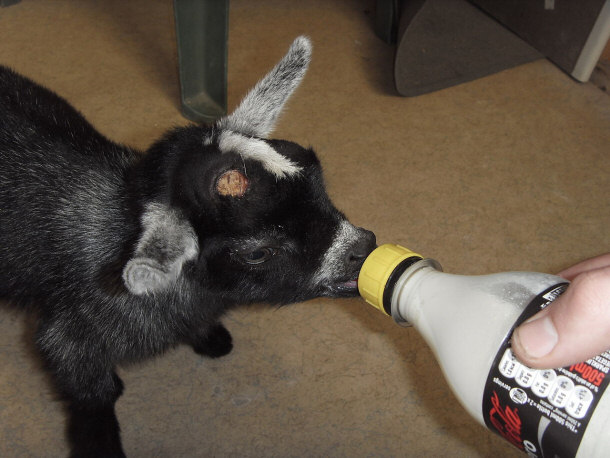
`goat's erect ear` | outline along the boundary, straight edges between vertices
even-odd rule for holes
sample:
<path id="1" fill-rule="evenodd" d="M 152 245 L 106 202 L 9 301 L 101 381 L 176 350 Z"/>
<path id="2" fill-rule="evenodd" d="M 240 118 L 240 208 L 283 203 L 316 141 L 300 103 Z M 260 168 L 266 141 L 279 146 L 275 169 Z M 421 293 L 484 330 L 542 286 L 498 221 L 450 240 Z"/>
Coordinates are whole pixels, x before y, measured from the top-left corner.
<path id="1" fill-rule="evenodd" d="M 123 280 L 128 290 L 134 294 L 139 295 L 160 292 L 172 286 L 180 274 L 184 263 L 195 258 L 199 252 L 196 236 L 189 222 L 181 216 L 178 212 L 160 204 L 150 204 L 146 209 L 142 218 L 143 232 L 137 245 L 134 256 L 128 262 L 123 271 Z"/>
<path id="2" fill-rule="evenodd" d="M 219 120 L 217 124 L 219 128 L 230 130 L 251 136 L 266 138 L 274 128 L 277 120 L 287 100 L 300 83 L 304 76 L 311 58 L 311 42 L 307 37 L 301 36 L 294 41 L 288 52 L 282 59 L 246 96 L 233 113 Z"/>

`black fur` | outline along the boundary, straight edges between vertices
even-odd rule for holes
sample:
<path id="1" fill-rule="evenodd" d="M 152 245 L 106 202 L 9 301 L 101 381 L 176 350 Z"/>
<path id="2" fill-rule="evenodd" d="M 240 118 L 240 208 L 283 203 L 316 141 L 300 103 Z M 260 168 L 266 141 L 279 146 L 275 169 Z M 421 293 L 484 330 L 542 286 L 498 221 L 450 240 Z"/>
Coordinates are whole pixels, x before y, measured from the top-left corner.
<path id="1" fill-rule="evenodd" d="M 234 306 L 258 302 L 285 304 L 324 295 L 335 297 L 356 295 L 355 281 L 364 258 L 376 245 L 373 234 L 348 224 L 326 195 L 320 165 L 313 151 L 285 141 L 265 140 L 264 146 L 286 158 L 299 170 L 284 177 L 269 172 L 268 165 L 247 151 L 221 151 L 221 134 L 236 124 L 236 114 L 211 127 L 191 126 L 170 131 L 144 154 L 106 139 L 63 99 L 6 68 L 0 66 L 0 297 L 34 309 L 40 318 L 35 343 L 69 411 L 68 435 L 73 456 L 123 456 L 114 406 L 124 387 L 114 370 L 118 365 L 151 357 L 183 342 L 192 346 L 197 353 L 210 357 L 220 357 L 232 351 L 231 335 L 219 321 L 223 313 Z M 233 169 L 248 181 L 244 195 L 225 195 L 216 188 L 220 175 Z M 250 132 L 243 133 L 244 145 L 255 145 Z M 251 93 L 248 103 L 266 95 Z M 273 85 L 263 89 L 273 92 Z"/>

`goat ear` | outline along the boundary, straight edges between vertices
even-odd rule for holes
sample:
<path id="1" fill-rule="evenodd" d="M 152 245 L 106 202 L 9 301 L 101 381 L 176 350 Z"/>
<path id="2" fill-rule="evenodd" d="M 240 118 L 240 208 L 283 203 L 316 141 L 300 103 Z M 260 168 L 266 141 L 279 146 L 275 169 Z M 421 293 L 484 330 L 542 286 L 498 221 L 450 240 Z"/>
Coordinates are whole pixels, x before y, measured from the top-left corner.
<path id="1" fill-rule="evenodd" d="M 233 113 L 219 120 L 217 124 L 219 128 L 231 130 L 250 136 L 266 138 L 274 128 L 278 118 L 287 100 L 299 85 L 305 74 L 311 58 L 311 42 L 307 37 L 301 36 L 293 42 L 288 52 L 281 60 L 245 97 Z"/>
<path id="2" fill-rule="evenodd" d="M 134 294 L 139 295 L 160 292 L 169 288 L 174 284 L 181 272 L 184 263 L 195 258 L 199 251 L 196 237 L 191 224 L 177 212 L 161 204 L 150 204 L 146 209 L 142 218 L 143 232 L 136 248 L 135 254 L 128 262 L 123 271 L 123 280 L 128 290 Z"/>

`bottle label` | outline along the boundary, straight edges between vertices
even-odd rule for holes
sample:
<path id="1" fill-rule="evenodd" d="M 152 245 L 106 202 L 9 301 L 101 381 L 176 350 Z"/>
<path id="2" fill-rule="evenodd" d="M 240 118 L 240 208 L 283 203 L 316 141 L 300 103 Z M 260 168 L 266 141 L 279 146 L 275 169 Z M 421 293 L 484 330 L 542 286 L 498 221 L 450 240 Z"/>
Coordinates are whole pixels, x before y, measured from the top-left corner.
<path id="1" fill-rule="evenodd" d="M 574 457 L 577 451 L 591 416 L 610 379 L 610 352 L 605 352 L 585 362 L 562 368 L 545 370 L 532 369 L 520 363 L 513 355 L 510 348 L 510 337 L 514 328 L 544 308 L 565 291 L 567 282 L 554 286 L 540 294 L 525 308 L 501 346 L 488 377 L 483 397 L 483 416 L 487 427 L 533 457 Z"/>

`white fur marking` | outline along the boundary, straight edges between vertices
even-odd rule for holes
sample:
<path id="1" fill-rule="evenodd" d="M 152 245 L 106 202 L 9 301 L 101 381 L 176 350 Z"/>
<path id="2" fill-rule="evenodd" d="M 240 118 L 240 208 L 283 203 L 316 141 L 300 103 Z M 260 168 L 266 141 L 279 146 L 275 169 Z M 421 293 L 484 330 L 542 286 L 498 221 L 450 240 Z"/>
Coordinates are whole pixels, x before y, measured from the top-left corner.
<path id="1" fill-rule="evenodd" d="M 261 162 L 264 168 L 279 179 L 299 174 L 303 169 L 278 152 L 262 139 L 252 138 L 230 131 L 223 131 L 219 137 L 219 148 L 223 153 L 234 152 L 240 154 L 242 157 L 252 159 Z"/>
<path id="2" fill-rule="evenodd" d="M 314 276 L 314 282 L 319 283 L 332 278 L 335 273 L 343 267 L 346 252 L 351 246 L 353 242 L 358 236 L 358 229 L 346 220 L 343 220 L 334 236 L 333 242 L 325 254 L 320 267 Z"/>

